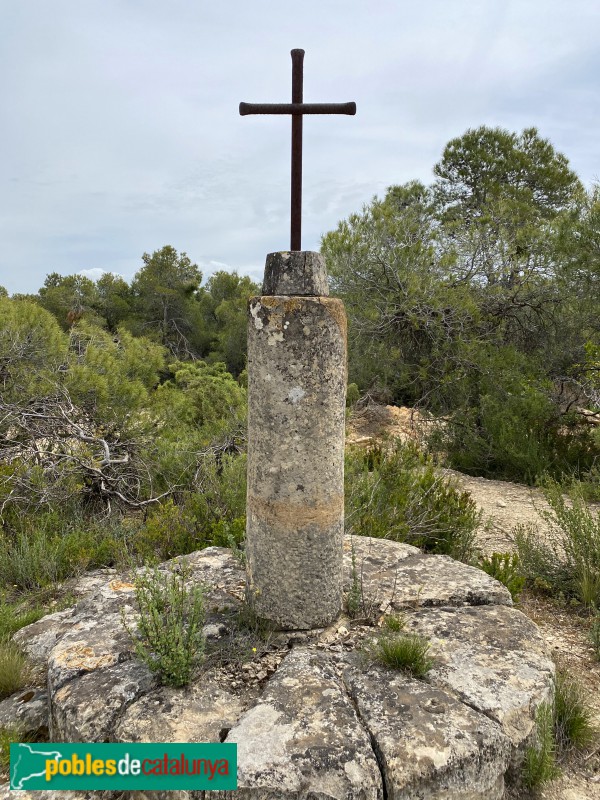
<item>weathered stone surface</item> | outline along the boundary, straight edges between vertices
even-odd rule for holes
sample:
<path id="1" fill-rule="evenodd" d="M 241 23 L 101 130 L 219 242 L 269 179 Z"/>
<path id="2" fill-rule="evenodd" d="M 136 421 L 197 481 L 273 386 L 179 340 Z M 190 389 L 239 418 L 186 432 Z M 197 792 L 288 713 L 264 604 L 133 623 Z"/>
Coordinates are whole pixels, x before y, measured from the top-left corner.
<path id="1" fill-rule="evenodd" d="M 350 592 L 354 581 L 358 582 L 364 600 L 367 605 L 376 605 L 381 612 L 391 609 L 401 610 L 419 607 L 477 605 L 493 604 L 500 605 L 512 605 L 512 599 L 506 587 L 481 570 L 454 560 L 447 556 L 434 556 L 424 554 L 417 548 L 387 540 L 375 539 L 368 537 L 346 537 L 344 543 L 344 559 L 345 591 Z M 352 549 L 354 553 L 355 571 L 352 566 Z"/>
<path id="2" fill-rule="evenodd" d="M 102 568 L 79 576 L 66 582 L 64 586 L 69 593 L 80 599 L 106 585 L 111 581 L 111 579 L 117 576 L 117 570 L 113 568 Z"/>
<path id="3" fill-rule="evenodd" d="M 127 707 L 140 695 L 148 692 L 156 686 L 156 681 L 145 665 L 137 661 L 128 661 L 106 669 L 101 669 L 82 676 L 63 685 L 53 694 L 51 708 L 51 733 L 53 740 L 70 742 L 75 741 L 97 742 L 111 739 L 117 722 Z"/>
<path id="4" fill-rule="evenodd" d="M 313 798 L 343 800 L 378 800 L 383 797 L 381 774 L 367 734 L 357 719 L 354 708 L 340 681 L 325 657 L 300 648 L 290 654 L 267 685 L 257 704 L 243 715 L 225 741 L 238 744 L 238 791 L 217 795 L 242 800 L 264 800 Z"/>
<path id="5" fill-rule="evenodd" d="M 231 549 L 213 546 L 175 559 L 160 566 L 166 568 L 170 565 L 180 562 L 185 563 L 190 571 L 190 580 L 205 587 L 207 600 L 213 605 L 234 605 L 244 597 L 245 583 L 246 578 L 244 565 L 233 556 Z"/>
<path id="6" fill-rule="evenodd" d="M 48 699 L 47 692 L 38 688 L 23 689 L 0 702 L 0 727 L 17 726 L 22 733 L 32 734 L 48 728 Z"/>
<path id="7" fill-rule="evenodd" d="M 60 639 L 72 628 L 74 609 L 70 608 L 46 616 L 36 622 L 22 628 L 14 634 L 13 640 L 20 645 L 30 661 L 37 665 L 45 665 L 50 652 Z"/>
<path id="8" fill-rule="evenodd" d="M 324 297 L 262 296 L 249 301 L 248 347 L 248 458 L 247 543 L 248 597 L 258 614 L 284 629 L 312 629 L 330 624 L 340 612 L 342 603 L 342 553 L 344 506 L 343 472 L 346 374 L 346 321 L 342 301 Z"/>
<path id="9" fill-rule="evenodd" d="M 316 252 L 308 251 L 284 251 L 267 254 L 263 285 L 262 290 L 263 295 L 304 296 L 327 296 L 329 292 L 325 260 L 323 256 Z"/>
<path id="10" fill-rule="evenodd" d="M 360 717 L 369 731 L 384 776 L 387 797 L 397 800 L 500 800 L 504 792 L 504 774 L 508 766 L 511 749 L 510 741 L 502 732 L 500 726 L 443 691 L 394 671 L 372 666 L 367 669 L 351 657 L 344 673 L 344 679 L 353 697 Z"/>
<path id="11" fill-rule="evenodd" d="M 244 705 L 239 697 L 229 692 L 203 676 L 185 692 L 163 686 L 131 704 L 122 716 L 115 732 L 115 740 L 125 742 L 220 742 L 238 720 L 244 710 Z"/>
<path id="12" fill-rule="evenodd" d="M 130 635 L 122 625 L 121 615 L 111 610 L 106 613 L 96 613 L 94 617 L 86 616 L 82 618 L 74 617 L 71 629 L 65 633 L 52 650 L 48 658 L 48 686 L 51 696 L 63 685 L 77 676 L 100 669 L 104 669 L 130 659 L 134 649 Z M 131 607 L 126 607 L 128 623 L 134 627 L 137 616 Z"/>
<path id="13" fill-rule="evenodd" d="M 521 747 L 531 734 L 534 724 L 534 713 L 539 704 L 550 700 L 555 670 L 542 638 L 535 624 L 519 611 L 504 605 L 423 610 L 410 615 L 407 619 L 407 630 L 420 633 L 430 640 L 432 653 L 436 663 L 427 676 L 431 684 L 450 690 L 462 700 L 499 723 L 515 749 Z"/>

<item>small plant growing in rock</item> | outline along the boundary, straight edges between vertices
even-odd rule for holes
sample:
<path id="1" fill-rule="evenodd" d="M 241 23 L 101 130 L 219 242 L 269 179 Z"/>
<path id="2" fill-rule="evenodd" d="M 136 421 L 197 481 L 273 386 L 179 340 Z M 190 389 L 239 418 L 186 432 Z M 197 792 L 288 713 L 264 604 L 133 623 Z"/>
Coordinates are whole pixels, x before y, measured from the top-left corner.
<path id="1" fill-rule="evenodd" d="M 525 753 L 522 771 L 523 782 L 527 788 L 534 789 L 558 776 L 560 772 L 556 762 L 556 744 L 554 732 L 554 715 L 552 705 L 548 703 L 543 703 L 538 707 L 536 715 L 535 737 L 534 744 L 528 747 Z"/>
<path id="2" fill-rule="evenodd" d="M 430 645 L 426 638 L 417 634 L 400 634 L 390 631 L 384 631 L 374 645 L 373 654 L 375 659 L 386 666 L 406 672 L 416 677 L 422 677 L 430 670 L 434 662 L 428 653 Z"/>
<path id="3" fill-rule="evenodd" d="M 558 669 L 556 675 L 554 707 L 554 727 L 557 744 L 561 752 L 565 753 L 570 750 L 584 750 L 594 742 L 596 734 L 592 721 L 594 715 L 585 702 L 583 688 L 579 682 L 571 676 L 563 669 Z"/>
<path id="4" fill-rule="evenodd" d="M 402 616 L 392 615 L 386 615 L 383 621 L 383 625 L 385 629 L 393 633 L 397 633 L 403 630 L 406 624 L 404 619 Z"/>
<path id="5" fill-rule="evenodd" d="M 152 671 L 157 673 L 162 683 L 175 687 L 186 686 L 190 681 L 194 670 L 204 659 L 204 644 L 203 627 L 205 615 L 202 589 L 198 586 L 187 587 L 186 581 L 190 573 L 184 564 L 179 569 L 167 572 L 155 568 L 136 577 L 136 596 L 140 613 L 137 636 L 133 635 L 123 617 L 123 623 L 134 640 L 137 655 Z"/>
<path id="6" fill-rule="evenodd" d="M 351 571 L 352 579 L 352 583 L 346 599 L 346 604 L 348 613 L 351 618 L 357 617 L 360 611 L 362 604 L 362 588 L 356 562 L 356 554 L 353 542 L 352 544 L 351 555 L 351 562 L 352 566 Z"/>
<path id="7" fill-rule="evenodd" d="M 503 584 L 509 591 L 513 600 L 517 601 L 524 587 L 525 579 L 521 572 L 519 556 L 516 554 L 494 552 L 490 557 L 481 557 L 479 561 L 479 566 L 483 571 Z"/>

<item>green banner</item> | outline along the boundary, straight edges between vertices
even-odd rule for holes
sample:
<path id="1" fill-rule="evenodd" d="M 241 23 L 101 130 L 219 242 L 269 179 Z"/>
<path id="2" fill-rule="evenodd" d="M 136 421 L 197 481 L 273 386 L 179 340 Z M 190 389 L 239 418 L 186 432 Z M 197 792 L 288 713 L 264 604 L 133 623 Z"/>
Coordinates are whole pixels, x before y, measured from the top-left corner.
<path id="1" fill-rule="evenodd" d="M 237 788 L 237 745 L 233 743 L 165 743 L 22 743 L 10 745 L 10 790 L 21 790 L 233 790 Z"/>

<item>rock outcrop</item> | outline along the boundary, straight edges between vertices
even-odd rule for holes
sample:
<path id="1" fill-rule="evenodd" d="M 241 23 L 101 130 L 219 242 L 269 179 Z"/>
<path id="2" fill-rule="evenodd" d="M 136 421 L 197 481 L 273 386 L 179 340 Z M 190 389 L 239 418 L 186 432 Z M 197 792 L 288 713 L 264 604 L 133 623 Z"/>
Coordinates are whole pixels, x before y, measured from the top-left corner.
<path id="1" fill-rule="evenodd" d="M 536 708 L 551 696 L 554 668 L 535 625 L 513 607 L 508 591 L 485 573 L 441 556 L 424 555 L 414 547 L 381 540 L 355 538 L 344 541 L 345 590 L 359 595 L 359 615 L 318 631 L 273 633 L 252 652 L 250 633 L 238 623 L 246 586 L 244 569 L 228 549 L 212 547 L 160 566 L 162 570 L 175 569 L 184 560 L 192 580 L 205 585 L 207 657 L 201 673 L 189 688 L 178 690 L 158 685 L 157 678 L 134 656 L 134 646 L 122 620 L 135 630 L 137 611 L 132 577 L 106 570 L 84 578 L 77 585 L 75 607 L 50 615 L 18 632 L 15 638 L 36 663 L 47 665 L 47 699 L 39 687 L 31 688 L 31 715 L 26 714 L 26 691 L 0 703 L 0 723 L 13 715 L 38 730 L 45 714 L 52 741 L 140 741 L 237 742 L 239 790 L 219 795 L 250 800 L 352 799 L 499 800 L 504 795 L 506 779 L 514 780 L 533 729 Z M 428 638 L 434 665 L 422 680 L 376 664 L 366 654 L 386 613 L 403 616 L 406 630 Z"/>

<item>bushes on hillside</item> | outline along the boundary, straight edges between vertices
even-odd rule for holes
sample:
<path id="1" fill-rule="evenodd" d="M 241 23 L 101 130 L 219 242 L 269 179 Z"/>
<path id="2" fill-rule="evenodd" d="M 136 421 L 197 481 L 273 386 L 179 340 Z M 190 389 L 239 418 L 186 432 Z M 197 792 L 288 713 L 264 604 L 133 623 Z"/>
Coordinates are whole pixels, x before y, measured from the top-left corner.
<path id="1" fill-rule="evenodd" d="M 359 535 L 387 538 L 412 544 L 429 552 L 449 555 L 466 561 L 471 558 L 475 532 L 480 520 L 475 504 L 468 493 L 462 492 L 449 480 L 436 471 L 430 458 L 423 454 L 416 445 L 397 443 L 393 445 L 376 447 L 366 452 L 357 450 L 351 452 L 346 459 L 346 516 L 348 532 Z"/>

